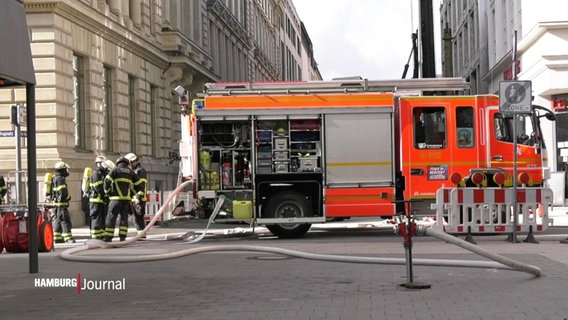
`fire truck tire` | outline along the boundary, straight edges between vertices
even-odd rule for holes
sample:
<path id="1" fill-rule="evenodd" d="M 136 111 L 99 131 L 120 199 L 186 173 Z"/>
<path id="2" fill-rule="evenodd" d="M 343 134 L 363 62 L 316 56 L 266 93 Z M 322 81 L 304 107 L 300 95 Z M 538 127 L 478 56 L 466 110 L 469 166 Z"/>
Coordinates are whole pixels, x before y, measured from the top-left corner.
<path id="1" fill-rule="evenodd" d="M 300 217 L 309 217 L 313 215 L 311 204 L 304 196 L 297 192 L 285 191 L 276 194 L 270 198 L 266 206 L 267 216 L 273 218 Z M 291 238 L 298 238 L 303 236 L 307 233 L 311 226 L 311 224 L 276 224 L 274 225 L 266 225 L 269 231 L 280 238 L 290 239 Z"/>
<path id="2" fill-rule="evenodd" d="M 39 227 L 38 242 L 38 246 L 39 252 L 49 252 L 53 250 L 54 244 L 53 229 L 52 224 L 48 221 L 43 221 L 41 225 Z"/>

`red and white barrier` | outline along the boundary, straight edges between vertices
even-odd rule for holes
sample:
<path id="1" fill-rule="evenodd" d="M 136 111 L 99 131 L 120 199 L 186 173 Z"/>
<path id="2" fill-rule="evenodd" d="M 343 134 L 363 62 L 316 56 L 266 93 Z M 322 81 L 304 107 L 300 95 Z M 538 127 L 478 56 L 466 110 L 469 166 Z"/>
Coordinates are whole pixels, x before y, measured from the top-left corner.
<path id="1" fill-rule="evenodd" d="M 147 194 L 146 210 L 145 221 L 150 221 L 156 214 L 160 209 L 162 205 L 162 199 L 167 199 L 173 191 L 165 191 L 161 192 L 157 191 L 148 191 Z M 179 193 L 169 204 L 165 211 L 162 215 L 159 220 L 165 221 L 177 218 L 171 214 L 172 213 L 180 201 L 184 201 L 184 212 L 190 212 L 193 208 L 194 203 L 189 193 Z"/>
<path id="2" fill-rule="evenodd" d="M 162 216 L 162 220 L 166 221 L 178 218 L 172 214 L 174 210 L 180 201 L 184 201 L 184 212 L 189 212 L 193 209 L 192 205 L 193 203 L 192 198 L 190 193 L 186 192 L 181 192 L 177 194 L 173 201 L 170 202 L 167 209 Z M 167 198 L 173 192 L 169 191 L 164 191 L 163 194 L 164 198 Z"/>
<path id="3" fill-rule="evenodd" d="M 543 231 L 549 227 L 548 208 L 552 203 L 552 190 L 548 188 L 517 188 L 516 196 L 513 188 L 442 188 L 437 191 L 436 202 L 431 208 L 436 210 L 437 222 L 437 227 L 441 227 L 444 220 L 448 223 L 442 227 L 449 233 L 511 233 L 514 229 L 514 211 L 518 214 L 516 229 L 518 232 Z M 513 210 L 516 200 L 516 210 Z"/>
<path id="4" fill-rule="evenodd" d="M 151 220 L 156 214 L 160 208 L 161 206 L 161 192 L 157 191 L 148 191 L 147 194 L 146 211 L 146 215 L 144 216 L 144 220 L 147 221 L 151 221 Z"/>

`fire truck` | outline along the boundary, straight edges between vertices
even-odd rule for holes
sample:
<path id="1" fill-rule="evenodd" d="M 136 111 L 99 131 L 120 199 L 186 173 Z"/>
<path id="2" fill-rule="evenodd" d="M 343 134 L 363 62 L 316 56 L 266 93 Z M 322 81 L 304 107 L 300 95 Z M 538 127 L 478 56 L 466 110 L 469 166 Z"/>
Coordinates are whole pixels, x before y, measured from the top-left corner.
<path id="1" fill-rule="evenodd" d="M 372 80 L 367 79 L 294 82 L 229 83 L 209 83 L 191 104 L 182 105 L 182 137 L 180 150 L 183 179 L 194 180 L 194 197 L 200 209 L 212 211 L 218 197 L 223 196 L 231 203 L 222 213 L 227 221 L 244 221 L 266 226 L 274 235 L 283 238 L 301 237 L 310 229 L 311 224 L 354 217 L 392 217 L 404 210 L 402 202 L 417 200 L 415 210 L 426 215 L 435 213 L 432 207 L 438 188 L 462 183 L 477 170 L 481 170 L 489 184 L 510 184 L 515 163 L 519 179 L 524 186 L 538 187 L 543 185 L 548 173 L 547 155 L 539 123 L 546 110 L 535 109 L 531 114 L 511 116 L 500 113 L 498 95 L 462 95 L 469 85 L 461 78 Z M 474 181 L 469 183 L 486 185 L 487 181 Z"/>

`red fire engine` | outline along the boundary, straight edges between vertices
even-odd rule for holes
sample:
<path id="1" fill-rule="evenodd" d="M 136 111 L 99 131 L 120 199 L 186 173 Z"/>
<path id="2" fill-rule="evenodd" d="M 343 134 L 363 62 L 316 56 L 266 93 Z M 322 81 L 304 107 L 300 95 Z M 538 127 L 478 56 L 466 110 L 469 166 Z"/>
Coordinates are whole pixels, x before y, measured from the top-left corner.
<path id="1" fill-rule="evenodd" d="M 211 83 L 183 114 L 181 153 L 184 178 L 195 180 L 195 196 L 202 208 L 211 211 L 218 196 L 222 195 L 231 200 L 232 207 L 223 211 L 227 221 L 249 221 L 265 226 L 274 234 L 283 238 L 300 237 L 308 231 L 311 224 L 352 217 L 371 216 L 390 217 L 402 211 L 400 200 L 419 200 L 417 210 L 424 214 L 436 214 L 430 206 L 436 199 L 436 191 L 443 186 L 452 186 L 478 169 L 491 177 L 496 172 L 510 172 L 498 185 L 509 184 L 514 164 L 513 132 L 517 133 L 517 173 L 525 186 L 535 187 L 542 186 L 547 171 L 547 155 L 539 124 L 538 110 L 528 115 L 517 115 L 517 129 L 513 130 L 514 118 L 500 114 L 498 99 L 495 95 L 457 95 L 467 88 L 467 83 L 457 78 L 438 78 L 385 81 L 349 80 L 281 83 Z"/>

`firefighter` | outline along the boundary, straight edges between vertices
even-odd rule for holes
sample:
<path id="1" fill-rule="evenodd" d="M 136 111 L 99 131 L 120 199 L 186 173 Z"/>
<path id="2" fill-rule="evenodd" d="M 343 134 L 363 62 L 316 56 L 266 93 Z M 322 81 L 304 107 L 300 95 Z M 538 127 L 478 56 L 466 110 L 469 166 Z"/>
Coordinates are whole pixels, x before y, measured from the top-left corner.
<path id="1" fill-rule="evenodd" d="M 54 218 L 53 223 L 54 237 L 55 243 L 75 243 L 75 240 L 72 235 L 72 225 L 68 208 L 71 197 L 66 182 L 66 177 L 69 176 L 69 165 L 61 161 L 55 164 L 55 173 L 52 179 L 51 185 L 51 194 L 50 198 L 53 202 L 54 208 Z"/>
<path id="2" fill-rule="evenodd" d="M 95 158 L 96 168 L 92 172 L 89 178 L 89 185 L 87 193 L 89 200 L 89 214 L 91 223 L 90 224 L 91 237 L 94 239 L 102 239 L 105 234 L 105 220 L 107 208 L 106 195 L 104 189 L 104 179 L 110 170 L 106 162 L 108 160 L 103 156 L 98 156 Z"/>
<path id="3" fill-rule="evenodd" d="M 6 179 L 2 176 L 0 176 L 0 205 L 4 204 L 5 202 L 5 197 L 7 193 L 7 188 L 5 180 Z"/>
<path id="4" fill-rule="evenodd" d="M 146 227 L 144 217 L 146 212 L 147 192 L 147 183 L 148 183 L 146 170 L 141 166 L 140 161 L 137 155 L 133 153 L 130 153 L 124 156 L 130 161 L 130 166 L 138 176 L 139 180 L 137 184 L 137 190 L 139 190 L 134 196 L 132 200 L 133 204 L 133 208 L 134 218 L 137 230 L 137 234 L 140 235 L 140 238 L 147 238 L 143 231 Z"/>
<path id="5" fill-rule="evenodd" d="M 101 234 L 103 238 L 106 232 L 105 230 L 106 228 L 106 219 L 108 212 L 109 201 L 109 196 L 105 191 L 104 199 L 105 209 L 102 221 L 103 228 Z M 107 175 L 113 170 L 117 167 L 116 166 L 115 164 L 112 160 L 108 159 L 104 161 L 104 165 L 106 166 L 107 170 Z M 106 179 L 106 174 L 103 178 L 103 190 L 104 188 L 104 179 L 105 177 Z"/>
<path id="6" fill-rule="evenodd" d="M 111 242 L 114 235 L 117 218 L 120 216 L 119 233 L 120 242 L 126 239 L 128 228 L 128 217 L 131 210 L 131 200 L 133 195 L 131 193 L 133 189 L 137 192 L 139 178 L 129 166 L 131 162 L 125 157 L 119 157 L 116 162 L 116 167 L 104 178 L 104 192 L 108 195 L 109 201 L 108 210 L 106 220 L 106 225 L 105 234 L 103 240 L 107 242 Z"/>

